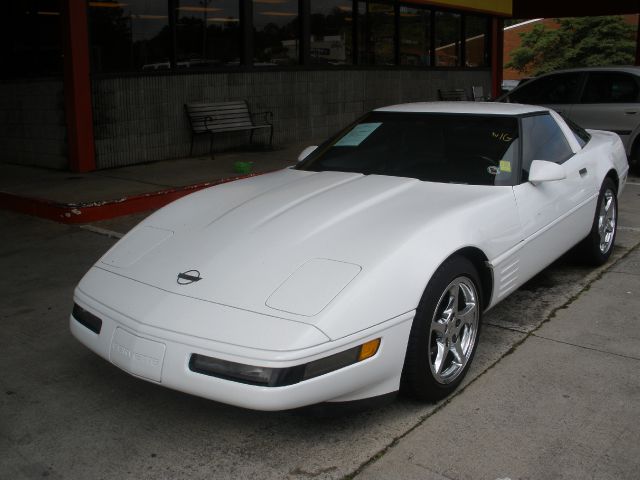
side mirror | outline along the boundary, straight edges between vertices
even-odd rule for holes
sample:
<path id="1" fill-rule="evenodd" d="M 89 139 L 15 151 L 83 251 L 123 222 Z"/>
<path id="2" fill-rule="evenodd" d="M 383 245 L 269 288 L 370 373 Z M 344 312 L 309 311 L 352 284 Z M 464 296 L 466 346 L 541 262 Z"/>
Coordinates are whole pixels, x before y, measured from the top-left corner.
<path id="1" fill-rule="evenodd" d="M 566 171 L 563 166 L 549 161 L 539 160 L 533 160 L 529 172 L 529 182 L 535 185 L 542 182 L 562 180 L 566 178 Z"/>
<path id="2" fill-rule="evenodd" d="M 306 158 L 314 151 L 319 147 L 317 146 L 307 146 L 299 155 L 297 161 L 300 162 L 304 160 Z"/>

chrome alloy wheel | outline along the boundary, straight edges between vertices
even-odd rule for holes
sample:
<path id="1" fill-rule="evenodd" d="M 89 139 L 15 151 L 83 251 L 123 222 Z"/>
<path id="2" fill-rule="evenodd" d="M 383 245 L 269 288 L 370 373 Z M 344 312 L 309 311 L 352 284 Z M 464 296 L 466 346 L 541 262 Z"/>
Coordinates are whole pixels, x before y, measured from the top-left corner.
<path id="1" fill-rule="evenodd" d="M 479 314 L 478 295 L 474 283 L 467 277 L 461 276 L 454 279 L 443 292 L 438 302 L 429 330 L 429 349 L 428 354 L 430 367 L 435 380 L 443 385 L 452 382 L 462 373 L 472 354 L 479 325 Z"/>
<path id="2" fill-rule="evenodd" d="M 606 254 L 612 246 L 614 237 L 615 236 L 617 215 L 616 208 L 615 194 L 611 189 L 607 189 L 604 193 L 600 206 L 598 217 L 598 229 L 600 240 L 599 246 L 601 253 Z"/>

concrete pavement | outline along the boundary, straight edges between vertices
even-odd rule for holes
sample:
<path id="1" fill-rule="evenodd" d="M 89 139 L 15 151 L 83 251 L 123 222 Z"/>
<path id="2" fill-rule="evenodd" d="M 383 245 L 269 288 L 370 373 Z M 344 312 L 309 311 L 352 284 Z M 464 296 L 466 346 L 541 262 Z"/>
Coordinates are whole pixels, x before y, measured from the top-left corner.
<path id="1" fill-rule="evenodd" d="M 636 479 L 640 470 L 640 291 L 640 249 L 635 248 L 563 308 L 558 310 L 509 355 L 505 357 L 460 394 L 388 449 L 382 457 L 366 466 L 356 478 L 361 479 L 551 479 Z"/>
<path id="2" fill-rule="evenodd" d="M 75 203 L 105 201 L 140 194 L 145 194 L 169 188 L 176 188 L 240 175 L 234 169 L 234 163 L 238 161 L 253 162 L 253 172 L 265 172 L 295 164 L 298 155 L 307 144 L 293 144 L 270 150 L 232 151 L 216 154 L 215 158 L 205 156 L 164 161 L 95 171 L 88 173 L 79 173 L 0 163 L 0 191 L 12 194 L 45 199 L 60 203 Z"/>
<path id="3" fill-rule="evenodd" d="M 84 224 L 154 210 L 195 191 L 242 177 L 280 169 L 296 163 L 298 155 L 306 145 L 293 144 L 270 150 L 232 151 L 218 154 L 215 159 L 207 157 L 181 159 L 102 170 L 81 174 L 0 163 L 0 209 L 17 212 L 68 224 Z M 236 168 L 237 161 L 251 167 L 246 170 Z"/>
<path id="4" fill-rule="evenodd" d="M 640 338 L 638 319 L 640 216 L 640 185 L 630 185 L 621 200 L 620 230 L 614 261 L 599 270 L 588 269 L 566 256 L 529 282 L 486 316 L 477 356 L 463 386 L 453 397 L 435 406 L 401 398 L 387 407 L 341 418 L 319 419 L 294 413 L 267 413 L 242 410 L 176 392 L 135 379 L 88 351 L 70 336 L 67 325 L 73 287 L 91 264 L 142 216 L 110 220 L 87 228 L 63 225 L 0 211 L 0 341 L 0 478 L 27 479 L 47 477 L 63 479 L 124 478 L 268 479 L 413 478 L 637 478 L 640 455 L 637 423 L 640 392 L 638 377 Z"/>

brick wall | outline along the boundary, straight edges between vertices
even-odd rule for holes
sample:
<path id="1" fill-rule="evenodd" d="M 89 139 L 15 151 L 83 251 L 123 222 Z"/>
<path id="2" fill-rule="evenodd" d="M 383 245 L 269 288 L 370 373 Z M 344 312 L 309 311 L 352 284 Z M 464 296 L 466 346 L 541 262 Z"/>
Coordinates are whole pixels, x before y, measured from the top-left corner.
<path id="1" fill-rule="evenodd" d="M 68 167 L 66 140 L 66 133 L 62 79 L 40 79 L 36 80 L 0 81 L 0 162 L 64 169 Z"/>
<path id="2" fill-rule="evenodd" d="M 236 73 L 205 73 L 108 78 L 96 79 L 93 84 L 96 161 L 99 169 L 189 156 L 190 132 L 182 105 L 191 102 L 246 99 L 252 111 L 271 110 L 274 114 L 274 144 L 321 140 L 372 108 L 396 103 L 437 99 L 437 89 L 465 88 L 469 92 L 472 85 L 483 85 L 485 93 L 490 91 L 490 71 L 422 70 L 327 70 L 321 71 L 291 71 Z M 216 142 L 216 151 L 247 144 L 248 132 L 223 134 Z M 208 153 L 208 138 L 196 138 L 194 156 Z M 255 141 L 267 141 L 266 133 L 256 132 Z"/>

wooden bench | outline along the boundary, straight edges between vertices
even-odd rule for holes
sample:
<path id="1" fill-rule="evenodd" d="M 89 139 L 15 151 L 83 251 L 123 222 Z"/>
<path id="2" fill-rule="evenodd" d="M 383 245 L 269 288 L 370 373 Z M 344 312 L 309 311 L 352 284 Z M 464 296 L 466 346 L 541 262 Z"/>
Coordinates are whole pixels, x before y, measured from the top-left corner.
<path id="1" fill-rule="evenodd" d="M 466 101 L 467 97 L 466 93 L 464 89 L 456 89 L 446 90 L 438 89 L 438 99 L 441 101 Z"/>
<path id="2" fill-rule="evenodd" d="M 213 137 L 218 134 L 235 131 L 250 131 L 249 143 L 252 143 L 255 130 L 264 129 L 270 129 L 269 145 L 272 146 L 273 130 L 273 112 L 250 113 L 246 100 L 211 103 L 195 103 L 185 104 L 185 110 L 188 117 L 192 133 L 191 137 L 190 156 L 192 156 L 194 139 L 196 135 L 208 134 L 210 138 L 210 153 L 213 158 Z M 258 122 L 254 119 L 262 117 Z"/>

